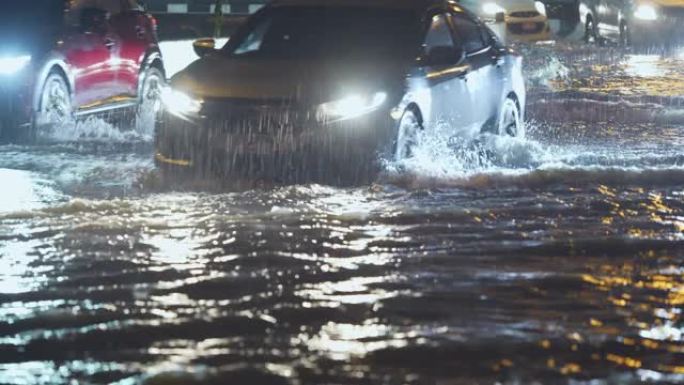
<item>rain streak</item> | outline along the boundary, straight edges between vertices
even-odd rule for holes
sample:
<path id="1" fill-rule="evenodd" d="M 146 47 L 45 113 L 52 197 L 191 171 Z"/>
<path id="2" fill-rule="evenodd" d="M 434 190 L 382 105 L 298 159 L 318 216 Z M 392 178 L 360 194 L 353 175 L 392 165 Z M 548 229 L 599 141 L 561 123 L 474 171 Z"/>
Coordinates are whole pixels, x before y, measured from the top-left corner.
<path id="1" fill-rule="evenodd" d="M 583 26 L 573 33 L 553 41 L 513 44 L 523 58 L 527 102 L 524 138 L 493 135 L 423 137 L 409 160 L 383 159 L 381 173 L 370 183 L 345 188 L 313 183 L 285 184 L 268 174 L 237 180 L 197 180 L 187 183 L 162 177 L 155 165 L 154 124 L 100 116 L 88 118 L 31 143 L 0 144 L 0 383 L 13 384 L 360 384 L 684 383 L 684 49 L 642 50 L 582 42 Z M 186 42 L 161 43 L 170 68 L 190 53 Z"/>

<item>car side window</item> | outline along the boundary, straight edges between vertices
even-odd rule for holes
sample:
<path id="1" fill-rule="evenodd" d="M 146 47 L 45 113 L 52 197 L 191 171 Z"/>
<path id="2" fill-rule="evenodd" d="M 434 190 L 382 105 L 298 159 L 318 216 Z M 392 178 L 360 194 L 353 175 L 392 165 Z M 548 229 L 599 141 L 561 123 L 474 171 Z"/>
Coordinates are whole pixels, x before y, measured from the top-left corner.
<path id="1" fill-rule="evenodd" d="M 103 9 L 109 12 L 111 16 L 115 16 L 121 13 L 122 11 L 122 4 L 121 0 L 98 0 L 98 8 Z"/>
<path id="2" fill-rule="evenodd" d="M 433 17 L 424 42 L 424 48 L 426 52 L 435 47 L 453 47 L 454 43 L 449 25 L 444 14 L 434 15 Z"/>
<path id="3" fill-rule="evenodd" d="M 136 0 L 125 0 L 125 4 L 127 8 L 127 10 L 136 11 L 144 11 L 144 7 Z"/>
<path id="4" fill-rule="evenodd" d="M 490 45 L 483 39 L 484 34 L 479 24 L 475 21 L 469 18 L 464 14 L 460 13 L 450 14 L 455 28 L 457 36 L 467 54 L 479 51 Z"/>
<path id="5" fill-rule="evenodd" d="M 480 29 L 483 41 L 488 45 L 497 45 L 498 40 L 496 36 L 490 28 L 485 25 L 480 25 Z"/>
<path id="6" fill-rule="evenodd" d="M 81 18 L 81 14 L 84 9 L 90 8 L 94 8 L 98 7 L 98 0 L 75 0 L 70 2 L 66 15 L 66 22 L 68 26 L 73 27 L 80 27 Z"/>
<path id="7" fill-rule="evenodd" d="M 122 12 L 122 4 L 121 0 L 71 0 L 66 16 L 67 20 L 67 25 L 74 27 L 79 27 L 81 14 L 84 9 L 93 8 L 105 10 L 112 16 L 116 16 Z"/>
<path id="8" fill-rule="evenodd" d="M 262 45 L 265 36 L 270 27 L 271 23 L 271 18 L 259 20 L 257 25 L 253 29 L 246 37 L 240 46 L 237 47 L 234 52 L 235 55 L 239 55 L 248 54 L 254 52 L 259 51 Z"/>

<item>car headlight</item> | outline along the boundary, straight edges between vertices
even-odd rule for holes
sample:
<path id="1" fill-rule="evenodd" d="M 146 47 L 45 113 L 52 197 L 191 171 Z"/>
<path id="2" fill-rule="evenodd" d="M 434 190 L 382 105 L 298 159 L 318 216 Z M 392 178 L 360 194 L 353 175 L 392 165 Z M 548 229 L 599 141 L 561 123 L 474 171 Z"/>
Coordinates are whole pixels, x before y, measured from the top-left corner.
<path id="1" fill-rule="evenodd" d="M 547 15 L 546 11 L 546 7 L 545 4 L 540 1 L 536 1 L 535 3 L 535 7 L 537 11 L 538 12 L 542 15 L 546 16 Z"/>
<path id="2" fill-rule="evenodd" d="M 482 9 L 483 13 L 489 16 L 494 16 L 500 13 L 505 13 L 505 9 L 496 3 L 490 2 L 489 3 L 485 3 L 482 7 Z"/>
<path id="3" fill-rule="evenodd" d="M 650 21 L 654 21 L 658 18 L 658 14 L 656 9 L 653 5 L 647 4 L 641 4 L 637 6 L 634 14 L 635 18 L 642 20 Z"/>
<path id="4" fill-rule="evenodd" d="M 375 92 L 377 93 L 367 95 L 357 94 L 353 94 L 341 99 L 323 104 L 319 106 L 319 112 L 325 119 L 338 120 L 346 120 L 361 116 L 376 110 L 385 103 L 388 95 L 384 92 Z"/>
<path id="5" fill-rule="evenodd" d="M 202 109 L 202 101 L 195 99 L 184 93 L 173 89 L 169 87 L 167 87 L 162 90 L 161 99 L 165 109 L 172 114 L 183 117 L 196 114 Z"/>
<path id="6" fill-rule="evenodd" d="M 5 75 L 9 75 L 14 74 L 18 72 L 28 65 L 31 60 L 31 56 L 25 55 L 24 56 L 0 57 L 0 74 Z"/>

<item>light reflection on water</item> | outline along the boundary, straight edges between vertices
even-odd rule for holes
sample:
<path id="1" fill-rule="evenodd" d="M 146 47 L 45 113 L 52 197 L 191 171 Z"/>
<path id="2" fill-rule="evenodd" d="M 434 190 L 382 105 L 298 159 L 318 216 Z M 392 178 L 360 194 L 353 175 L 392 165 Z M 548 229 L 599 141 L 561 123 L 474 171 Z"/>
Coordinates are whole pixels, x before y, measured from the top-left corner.
<path id="1" fill-rule="evenodd" d="M 18 187 L 0 213 L 0 382 L 17 384 L 68 383 L 261 383 L 532 383 L 595 383 L 684 382 L 684 341 L 681 310 L 684 300 L 684 155 L 684 132 L 679 125 L 574 120 L 556 125 L 550 120 L 531 123 L 527 140 L 488 138 L 461 152 L 443 146 L 447 139 L 421 149 L 420 160 L 399 165 L 374 185 L 349 189 L 309 185 L 214 194 L 165 192 L 105 200 L 110 190 L 67 200 L 35 174 L 9 173 Z M 0 149 L 0 163 L 58 176 L 66 191 L 91 191 L 84 184 L 134 186 L 138 171 L 151 169 L 148 153 L 64 146 Z M 657 76 L 652 58 L 635 55 L 597 69 L 598 73 L 620 67 L 620 74 L 603 83 L 588 81 L 579 88 L 605 93 L 625 88 L 625 71 L 643 78 Z"/>
<path id="2" fill-rule="evenodd" d="M 171 194 L 104 204 L 82 200 L 39 212 L 29 220 L 22 237 L 0 243 L 0 252 L 23 246 L 22 263 L 3 270 L 3 284 L 12 286 L 11 276 L 23 279 L 41 272 L 31 286 L 3 287 L 0 358 L 21 357 L 21 363 L 2 365 L 0 375 L 14 383 L 40 383 L 26 378 L 39 370 L 57 384 L 76 377 L 130 383 L 168 376 L 197 381 L 234 378 L 272 383 L 297 378 L 306 382 L 353 382 L 362 377 L 376 382 L 431 381 L 455 377 L 488 380 L 577 377 L 607 378 L 632 372 L 634 382 L 643 377 L 670 382 L 683 369 L 678 361 L 684 349 L 680 310 L 684 296 L 681 259 L 682 186 L 653 189 L 600 185 L 588 188 L 552 187 L 537 191 L 485 189 L 463 190 L 408 190 L 387 186 L 346 190 L 303 186 L 240 194 Z M 64 353 L 71 359 L 56 368 Z M 15 220 L 11 214 L 1 221 L 8 224 Z"/>

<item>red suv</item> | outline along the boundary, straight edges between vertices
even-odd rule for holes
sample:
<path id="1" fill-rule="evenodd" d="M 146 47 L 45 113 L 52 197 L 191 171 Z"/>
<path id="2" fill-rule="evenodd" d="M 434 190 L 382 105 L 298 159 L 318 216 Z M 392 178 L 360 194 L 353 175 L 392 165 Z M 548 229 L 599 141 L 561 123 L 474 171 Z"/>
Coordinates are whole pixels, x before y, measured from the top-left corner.
<path id="1" fill-rule="evenodd" d="M 55 126 L 88 114 L 127 108 L 140 108 L 147 105 L 157 108 L 157 100 L 165 79 L 163 64 L 156 37 L 156 20 L 135 0 L 25 0 L 4 2 L 0 16 L 0 136 L 21 135 L 46 126 Z"/>

